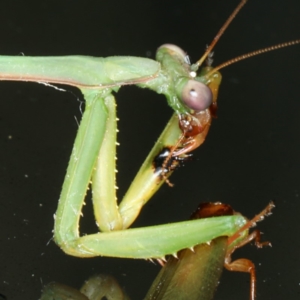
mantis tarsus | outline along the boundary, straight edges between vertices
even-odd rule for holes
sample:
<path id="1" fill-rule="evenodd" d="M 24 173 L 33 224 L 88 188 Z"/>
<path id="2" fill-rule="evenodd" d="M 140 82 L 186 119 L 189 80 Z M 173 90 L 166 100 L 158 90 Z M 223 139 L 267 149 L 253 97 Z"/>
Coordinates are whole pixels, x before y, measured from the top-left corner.
<path id="1" fill-rule="evenodd" d="M 247 39 L 247 38 L 246 37 L 246 39 Z"/>

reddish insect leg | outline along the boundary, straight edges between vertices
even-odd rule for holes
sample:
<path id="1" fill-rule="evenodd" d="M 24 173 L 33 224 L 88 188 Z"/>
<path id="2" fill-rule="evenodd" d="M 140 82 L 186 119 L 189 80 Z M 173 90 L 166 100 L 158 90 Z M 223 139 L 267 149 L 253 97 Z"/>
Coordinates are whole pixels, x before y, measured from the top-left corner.
<path id="1" fill-rule="evenodd" d="M 233 236 L 228 239 L 228 250 L 225 257 L 224 267 L 228 270 L 231 271 L 245 272 L 250 274 L 250 300 L 254 300 L 256 293 L 256 279 L 255 266 L 253 262 L 247 259 L 243 258 L 232 261 L 231 254 L 237 249 L 241 247 L 254 240 L 256 247 L 261 248 L 264 246 L 271 246 L 271 243 L 267 241 L 261 243 L 260 240 L 261 234 L 259 230 L 256 230 L 242 238 L 241 239 L 241 234 L 242 230 L 245 230 L 255 225 L 256 223 L 264 218 L 264 216 L 269 215 L 271 210 L 275 205 L 271 202 L 260 214 L 256 216 L 250 221 L 242 227 L 240 231 L 239 231 Z"/>
<path id="2" fill-rule="evenodd" d="M 236 261 L 231 261 L 231 256 L 233 252 L 237 249 L 254 240 L 255 240 L 255 244 L 258 248 L 262 248 L 264 246 L 271 246 L 271 243 L 266 241 L 267 242 L 260 242 L 260 238 L 261 234 L 260 231 L 256 230 L 253 232 L 244 239 L 239 243 L 233 247 L 230 251 L 227 252 L 225 259 L 224 266 L 227 270 L 232 271 L 234 271 L 250 273 L 250 300 L 254 300 L 255 299 L 256 289 L 256 279 L 255 266 L 253 262 L 249 260 L 244 258 L 235 260 Z"/>

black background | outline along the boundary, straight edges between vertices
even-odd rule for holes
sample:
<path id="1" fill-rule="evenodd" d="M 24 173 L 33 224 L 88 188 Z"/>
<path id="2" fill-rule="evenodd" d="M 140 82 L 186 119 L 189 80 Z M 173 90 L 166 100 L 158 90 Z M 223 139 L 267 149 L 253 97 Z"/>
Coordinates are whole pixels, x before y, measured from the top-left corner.
<path id="1" fill-rule="evenodd" d="M 252 245 L 236 252 L 235 257 L 249 257 L 257 265 L 258 287 L 258 299 L 300 299 L 299 227 L 300 215 L 300 151 L 299 132 L 300 128 L 299 69 L 299 45 L 244 61 L 222 70 L 223 82 L 220 89 L 218 119 L 214 121 L 205 144 L 195 152 L 195 160 L 175 173 L 172 178 L 175 188 L 164 186 L 144 209 L 135 226 L 143 226 L 185 220 L 200 201 L 220 201 L 230 204 L 249 218 L 261 210 L 272 198 L 278 206 L 272 215 L 258 226 L 265 233 L 264 238 L 272 242 L 273 248 L 258 250 Z M 43 285 L 55 280 L 78 288 L 88 276 L 98 273 L 107 273 L 115 276 L 133 299 L 142 299 L 160 267 L 144 260 L 104 258 L 82 259 L 66 256 L 51 240 L 54 214 L 77 127 L 75 117 L 80 120 L 79 101 L 83 99 L 76 89 L 66 87 L 69 92 L 62 92 L 33 83 L 0 82 L 0 149 L 1 153 L 0 174 L 0 292 L 10 300 L 21 299 L 38 299 Z M 209 43 L 237 3 L 233 0 L 142 1 L 52 1 L 6 1 L 1 4 L 0 19 L 1 55 L 67 55 L 76 54 L 98 56 L 125 55 L 154 57 L 156 48 L 164 43 L 174 43 L 187 50 L 193 62 L 200 57 L 205 45 Z M 119 196 L 123 195 L 128 185 L 171 114 L 164 98 L 152 92 L 134 87 L 125 87 L 117 94 L 120 123 L 118 166 Z M 215 65 L 243 53 L 277 43 L 299 38 L 299 1 L 251 0 L 234 21 L 215 49 Z M 225 271 L 215 299 L 247 299 L 249 291 L 249 275 Z M 86 210 L 81 232 L 89 232 L 89 226 L 95 226 L 91 213 Z"/>

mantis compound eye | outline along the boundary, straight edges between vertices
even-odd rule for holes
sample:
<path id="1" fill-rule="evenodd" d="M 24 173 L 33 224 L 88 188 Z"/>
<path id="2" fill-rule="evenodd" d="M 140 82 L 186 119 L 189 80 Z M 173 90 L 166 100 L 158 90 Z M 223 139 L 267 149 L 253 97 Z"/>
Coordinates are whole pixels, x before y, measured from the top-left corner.
<path id="1" fill-rule="evenodd" d="M 209 87 L 202 83 L 194 80 L 188 80 L 182 91 L 182 100 L 183 102 L 187 107 L 196 111 L 202 111 L 208 108 L 212 103 L 213 94 L 212 93 Z"/>

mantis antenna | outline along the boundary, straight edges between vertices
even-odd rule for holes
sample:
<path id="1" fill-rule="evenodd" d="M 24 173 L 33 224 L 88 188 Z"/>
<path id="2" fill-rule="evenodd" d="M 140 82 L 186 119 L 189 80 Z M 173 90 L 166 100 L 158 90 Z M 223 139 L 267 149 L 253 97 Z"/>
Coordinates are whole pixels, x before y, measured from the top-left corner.
<path id="1" fill-rule="evenodd" d="M 272 51 L 291 46 L 295 45 L 300 43 L 300 39 L 296 39 L 291 41 L 282 43 L 264 48 L 250 52 L 229 60 L 225 62 L 214 68 L 205 75 L 206 78 L 209 78 L 212 74 L 221 69 L 239 61 L 258 55 Z M 191 66 L 191 70 L 196 72 L 202 64 L 207 57 L 209 57 L 211 52 L 225 31 L 239 12 L 248 0 L 242 0 L 235 9 L 226 21 L 212 41 L 201 58 L 197 62 Z"/>
<path id="2" fill-rule="evenodd" d="M 226 21 L 217 34 L 214 38 L 210 45 L 207 48 L 205 52 L 202 56 L 196 63 L 191 66 L 191 68 L 193 71 L 197 71 L 207 57 L 208 57 L 212 50 L 223 34 L 232 21 L 236 16 L 245 4 L 246 4 L 247 0 L 242 0 L 235 9 Z"/>
<path id="3" fill-rule="evenodd" d="M 211 76 L 212 74 L 221 69 L 237 62 L 251 57 L 265 53 L 283 48 L 295 45 L 300 43 L 300 39 L 296 39 L 298 40 L 294 40 L 287 42 L 282 43 L 264 48 L 247 53 L 234 58 L 227 61 L 214 68 L 205 75 L 207 78 Z"/>

